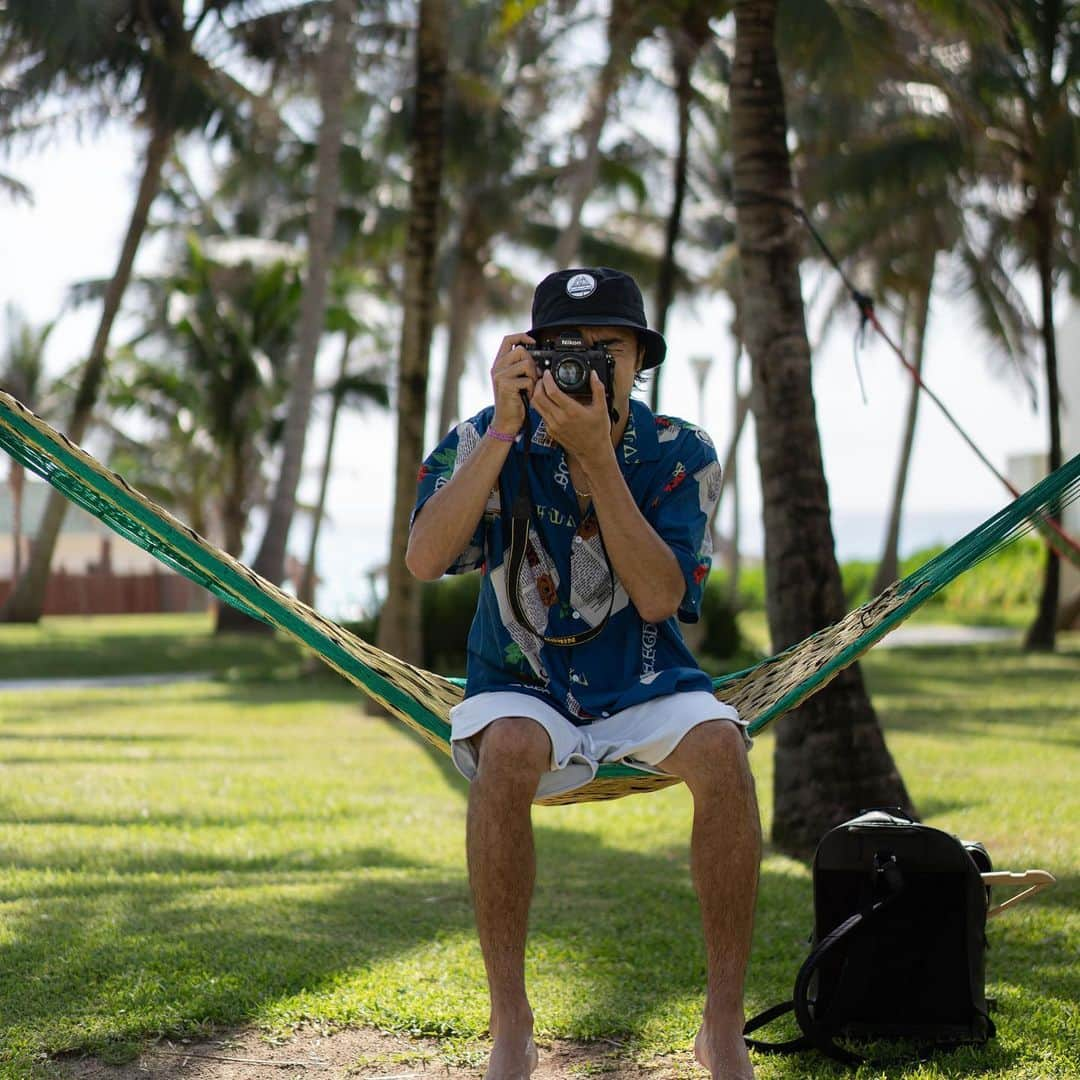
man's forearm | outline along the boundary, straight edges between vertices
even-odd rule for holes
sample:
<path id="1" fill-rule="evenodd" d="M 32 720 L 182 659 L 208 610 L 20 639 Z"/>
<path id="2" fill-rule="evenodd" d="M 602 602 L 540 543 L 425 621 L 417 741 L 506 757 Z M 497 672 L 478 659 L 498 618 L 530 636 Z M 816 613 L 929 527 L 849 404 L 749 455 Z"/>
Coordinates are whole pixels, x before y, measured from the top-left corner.
<path id="1" fill-rule="evenodd" d="M 676 613 L 685 591 L 685 583 L 680 566 L 672 550 L 646 520 L 631 495 L 613 453 L 580 465 L 586 475 L 604 542 L 613 569 L 642 618 L 652 622 L 662 622 Z"/>
<path id="2" fill-rule="evenodd" d="M 491 491 L 497 486 L 499 475 L 508 455 L 510 444 L 490 438 L 482 438 L 474 451 L 446 484 L 431 496 L 413 522 L 406 554 L 406 565 L 413 575 L 423 580 L 433 580 L 441 576 L 466 547 L 483 513 Z"/>

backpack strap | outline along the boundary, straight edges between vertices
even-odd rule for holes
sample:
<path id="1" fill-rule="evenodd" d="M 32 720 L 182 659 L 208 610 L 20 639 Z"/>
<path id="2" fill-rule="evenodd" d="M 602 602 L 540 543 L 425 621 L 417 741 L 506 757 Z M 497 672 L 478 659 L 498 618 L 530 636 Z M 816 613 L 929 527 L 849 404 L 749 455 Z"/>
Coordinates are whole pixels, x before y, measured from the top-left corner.
<path id="1" fill-rule="evenodd" d="M 811 979 L 820 964 L 821 960 L 865 923 L 866 919 L 888 901 L 881 901 L 868 911 L 858 912 L 843 922 L 816 946 L 799 970 L 792 1000 L 774 1005 L 747 1021 L 743 1028 L 744 1041 L 748 1048 L 768 1053 L 788 1054 L 810 1049 L 817 1049 L 831 1058 L 848 1065 L 858 1065 L 864 1060 L 837 1045 L 831 1035 L 813 1015 L 808 997 Z M 794 1012 L 803 1034 L 795 1038 L 777 1043 L 747 1038 L 749 1034 L 788 1013 Z"/>
<path id="2" fill-rule="evenodd" d="M 746 1022 L 743 1029 L 744 1043 L 748 1048 L 768 1053 L 792 1053 L 813 1048 L 814 1044 L 805 1034 L 783 1042 L 772 1043 L 745 1037 L 794 1009 L 794 1002 L 790 1000 L 775 1005 L 758 1014 Z"/>
<path id="3" fill-rule="evenodd" d="M 793 995 L 792 1008 L 809 1044 L 834 1060 L 850 1066 L 856 1066 L 863 1063 L 865 1059 L 841 1047 L 835 1042 L 832 1033 L 812 1014 L 809 993 L 812 978 L 824 957 L 845 942 L 850 943 L 852 936 L 889 902 L 894 894 L 890 896 L 851 916 L 826 936 L 813 951 L 801 967 L 797 976 Z"/>
<path id="4" fill-rule="evenodd" d="M 835 1061 L 851 1066 L 862 1064 L 865 1059 L 839 1046 L 825 1024 L 813 1014 L 809 997 L 811 979 L 824 958 L 845 943 L 850 945 L 854 935 L 888 905 L 903 888 L 903 880 L 892 856 L 875 869 L 889 892 L 882 899 L 867 905 L 844 921 L 817 944 L 798 971 L 792 1001 L 775 1005 L 754 1017 L 743 1026 L 744 1041 L 749 1048 L 769 1053 L 791 1053 L 814 1047 Z M 744 1037 L 790 1011 L 793 1011 L 804 1035 L 781 1043 L 770 1043 Z"/>

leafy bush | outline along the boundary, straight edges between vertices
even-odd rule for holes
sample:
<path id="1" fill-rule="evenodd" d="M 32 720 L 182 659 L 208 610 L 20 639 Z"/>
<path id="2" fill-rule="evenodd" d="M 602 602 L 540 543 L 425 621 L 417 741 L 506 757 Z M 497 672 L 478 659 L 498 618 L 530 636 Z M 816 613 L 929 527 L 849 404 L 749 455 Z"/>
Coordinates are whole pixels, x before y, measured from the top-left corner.
<path id="1" fill-rule="evenodd" d="M 1028 537 L 1014 543 L 960 575 L 930 601 L 939 612 L 960 621 L 1013 624 L 1034 616 L 1042 583 L 1045 545 L 1039 538 Z M 937 550 L 917 553 L 924 563 Z"/>
<path id="2" fill-rule="evenodd" d="M 424 582 L 421 587 L 421 627 L 422 665 L 430 670 L 449 675 L 465 675 L 468 632 L 476 609 L 480 585 L 480 574 L 470 574 L 445 576 L 435 581 Z M 369 643 L 374 643 L 377 636 L 381 606 L 379 611 L 363 619 L 343 623 L 345 628 Z"/>
<path id="3" fill-rule="evenodd" d="M 878 565 L 875 561 L 859 560 L 853 560 L 842 564 L 840 568 L 843 592 L 847 608 L 857 607 L 871 598 L 871 590 Z"/>
<path id="4" fill-rule="evenodd" d="M 727 583 L 723 574 L 715 575 L 711 575 L 707 581 L 702 600 L 701 615 L 704 631 L 699 647 L 700 651 L 714 657 L 723 659 L 733 656 L 740 648 L 741 638 L 736 619 L 736 611 L 728 598 Z"/>
<path id="5" fill-rule="evenodd" d="M 740 568 L 738 597 L 735 606 L 737 610 L 765 610 L 765 587 L 764 568 L 762 564 L 755 562 Z M 724 567 L 714 563 L 708 579 L 707 590 L 715 588 L 726 598 L 729 591 L 729 577 Z"/>
<path id="6" fill-rule="evenodd" d="M 1034 615 L 1042 580 L 1044 545 L 1038 537 L 1026 537 L 1011 544 L 995 555 L 961 574 L 926 603 L 942 618 L 957 621 L 1015 625 Z M 877 563 L 867 560 L 850 560 L 840 566 L 846 605 L 851 609 L 869 600 Z M 738 610 L 757 611 L 765 608 L 765 585 L 764 568 L 761 564 L 745 567 L 740 576 Z M 937 545 L 917 551 L 900 561 L 900 577 L 906 577 L 946 549 Z M 710 575 L 709 588 L 717 587 L 726 593 L 726 577 L 721 567 Z"/>
<path id="7" fill-rule="evenodd" d="M 421 590 L 421 628 L 424 666 L 444 674 L 463 676 L 465 672 L 468 634 L 477 606 L 482 575 L 475 573 L 445 576 L 435 581 L 425 582 Z"/>

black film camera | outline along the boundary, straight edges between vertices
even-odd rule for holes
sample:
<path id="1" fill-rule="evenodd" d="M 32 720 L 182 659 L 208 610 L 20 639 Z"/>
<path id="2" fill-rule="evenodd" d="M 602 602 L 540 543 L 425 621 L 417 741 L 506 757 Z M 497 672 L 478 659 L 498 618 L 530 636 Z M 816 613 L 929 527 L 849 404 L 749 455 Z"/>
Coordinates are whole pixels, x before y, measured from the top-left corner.
<path id="1" fill-rule="evenodd" d="M 614 361 L 606 346 L 588 347 L 578 331 L 566 330 L 551 342 L 542 346 L 526 346 L 534 361 L 540 376 L 549 369 L 557 386 L 567 395 L 586 402 L 591 400 L 590 373 L 595 370 L 604 387 L 606 398 L 610 404 L 613 391 Z"/>

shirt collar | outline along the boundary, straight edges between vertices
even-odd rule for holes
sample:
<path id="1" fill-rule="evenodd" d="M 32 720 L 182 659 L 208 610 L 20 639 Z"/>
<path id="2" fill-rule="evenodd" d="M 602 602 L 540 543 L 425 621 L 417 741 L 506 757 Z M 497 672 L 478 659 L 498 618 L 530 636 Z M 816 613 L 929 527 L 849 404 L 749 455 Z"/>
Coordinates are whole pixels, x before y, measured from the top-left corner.
<path id="1" fill-rule="evenodd" d="M 628 421 L 619 445 L 616 449 L 621 458 L 622 463 L 627 465 L 660 460 L 660 451 L 655 418 L 648 406 L 640 400 L 631 397 Z"/>

